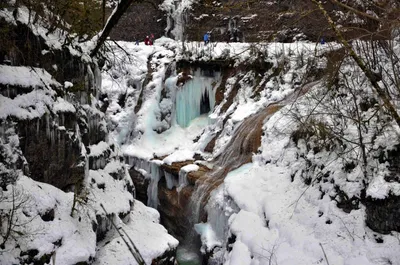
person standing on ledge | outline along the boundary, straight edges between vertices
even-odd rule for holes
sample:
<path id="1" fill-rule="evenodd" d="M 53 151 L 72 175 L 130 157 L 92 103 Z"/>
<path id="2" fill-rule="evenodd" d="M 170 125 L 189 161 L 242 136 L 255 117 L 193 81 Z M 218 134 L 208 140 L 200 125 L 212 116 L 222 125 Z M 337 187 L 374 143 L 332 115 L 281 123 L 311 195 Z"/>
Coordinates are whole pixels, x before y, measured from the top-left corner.
<path id="1" fill-rule="evenodd" d="M 209 39 L 209 33 L 207 33 L 209 32 L 205 33 L 204 38 L 204 43 L 206 46 L 209 42 L 210 37 Z"/>

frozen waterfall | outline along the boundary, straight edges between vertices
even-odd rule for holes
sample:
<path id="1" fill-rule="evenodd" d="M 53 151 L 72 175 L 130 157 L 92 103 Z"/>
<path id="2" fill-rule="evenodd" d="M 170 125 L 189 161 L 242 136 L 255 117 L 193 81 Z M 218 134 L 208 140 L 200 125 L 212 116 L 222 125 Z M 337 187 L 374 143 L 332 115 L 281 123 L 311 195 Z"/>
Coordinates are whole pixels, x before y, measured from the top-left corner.
<path id="1" fill-rule="evenodd" d="M 178 124 L 182 127 L 186 127 L 189 125 L 190 121 L 202 114 L 206 114 L 213 110 L 215 103 L 215 89 L 220 78 L 220 73 L 218 72 L 213 73 L 215 76 L 206 76 L 198 69 L 194 74 L 193 78 L 189 80 L 182 86 L 177 88 L 176 99 L 176 120 Z"/>

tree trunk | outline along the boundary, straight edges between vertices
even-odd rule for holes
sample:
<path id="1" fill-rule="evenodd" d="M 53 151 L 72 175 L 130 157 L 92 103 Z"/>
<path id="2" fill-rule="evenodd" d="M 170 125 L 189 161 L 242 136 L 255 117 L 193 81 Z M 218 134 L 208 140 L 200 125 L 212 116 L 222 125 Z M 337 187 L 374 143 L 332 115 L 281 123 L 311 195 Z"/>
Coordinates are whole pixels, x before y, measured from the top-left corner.
<path id="1" fill-rule="evenodd" d="M 102 25 L 104 28 L 105 24 L 105 20 L 106 4 L 106 0 L 102 0 L 102 23 L 103 23 Z"/>
<path id="2" fill-rule="evenodd" d="M 111 32 L 111 30 L 115 27 L 122 16 L 134 0 L 121 0 L 117 6 L 114 10 L 111 16 L 107 22 L 100 35 L 97 41 L 97 43 L 95 47 L 90 54 L 91 57 L 95 57 L 101 47 Z"/>

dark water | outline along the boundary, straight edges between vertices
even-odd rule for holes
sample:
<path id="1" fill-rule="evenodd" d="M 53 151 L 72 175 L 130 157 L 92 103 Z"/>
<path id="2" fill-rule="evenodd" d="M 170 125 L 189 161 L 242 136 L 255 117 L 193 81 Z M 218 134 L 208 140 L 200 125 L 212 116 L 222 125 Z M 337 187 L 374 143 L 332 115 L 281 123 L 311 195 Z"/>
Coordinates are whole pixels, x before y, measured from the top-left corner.
<path id="1" fill-rule="evenodd" d="M 179 246 L 177 250 L 177 260 L 179 265 L 200 265 L 202 264 L 201 259 L 202 259 L 200 254 L 194 250 L 191 249 L 184 246 Z"/>

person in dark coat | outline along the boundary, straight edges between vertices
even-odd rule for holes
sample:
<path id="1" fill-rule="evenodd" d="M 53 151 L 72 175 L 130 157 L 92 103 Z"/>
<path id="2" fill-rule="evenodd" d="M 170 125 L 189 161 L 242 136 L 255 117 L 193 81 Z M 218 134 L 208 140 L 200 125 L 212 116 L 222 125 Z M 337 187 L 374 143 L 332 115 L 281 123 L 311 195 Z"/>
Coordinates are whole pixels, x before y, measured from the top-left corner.
<path id="1" fill-rule="evenodd" d="M 144 39 L 145 45 L 150 45 L 150 40 L 149 36 L 146 36 L 145 41 Z"/>
<path id="2" fill-rule="evenodd" d="M 154 34 L 151 34 L 149 40 L 149 45 L 153 45 L 154 41 Z"/>

